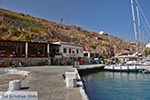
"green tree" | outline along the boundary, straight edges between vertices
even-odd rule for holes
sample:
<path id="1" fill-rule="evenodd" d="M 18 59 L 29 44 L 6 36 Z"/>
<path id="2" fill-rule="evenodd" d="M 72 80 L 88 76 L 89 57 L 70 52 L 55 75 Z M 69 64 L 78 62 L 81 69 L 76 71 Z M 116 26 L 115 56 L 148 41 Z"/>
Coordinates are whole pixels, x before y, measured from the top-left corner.
<path id="1" fill-rule="evenodd" d="M 150 50 L 148 50 L 148 55 L 150 55 Z"/>
<path id="2" fill-rule="evenodd" d="M 146 51 L 145 49 L 144 54 L 147 58 L 148 53 L 147 49 Z"/>
<path id="3" fill-rule="evenodd" d="M 17 27 L 14 25 L 10 25 L 9 28 L 11 30 L 17 30 Z"/>

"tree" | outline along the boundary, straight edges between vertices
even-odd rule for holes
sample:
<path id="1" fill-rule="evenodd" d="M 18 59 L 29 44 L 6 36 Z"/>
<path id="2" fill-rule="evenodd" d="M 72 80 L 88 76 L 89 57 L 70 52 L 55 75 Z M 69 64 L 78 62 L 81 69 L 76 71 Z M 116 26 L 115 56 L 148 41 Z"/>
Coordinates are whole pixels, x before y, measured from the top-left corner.
<path id="1" fill-rule="evenodd" d="M 148 53 L 147 49 L 146 51 L 145 49 L 144 54 L 147 58 Z"/>

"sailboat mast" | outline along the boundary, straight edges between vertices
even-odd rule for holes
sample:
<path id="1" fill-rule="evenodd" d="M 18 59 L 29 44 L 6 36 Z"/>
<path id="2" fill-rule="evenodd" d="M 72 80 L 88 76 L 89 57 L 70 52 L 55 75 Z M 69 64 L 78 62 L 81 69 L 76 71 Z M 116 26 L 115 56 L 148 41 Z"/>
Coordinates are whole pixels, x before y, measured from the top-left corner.
<path id="1" fill-rule="evenodd" d="M 142 42 L 142 35 L 140 22 L 140 18 L 139 11 L 138 7 L 136 7 L 137 14 L 138 22 L 138 31 L 140 39 L 141 44 Z"/>
<path id="2" fill-rule="evenodd" d="M 131 0 L 131 4 L 132 16 L 133 20 L 134 32 L 135 36 L 136 48 L 136 52 L 138 52 L 138 46 L 137 39 L 137 35 L 136 22 L 135 18 L 134 9 L 133 0 Z"/>

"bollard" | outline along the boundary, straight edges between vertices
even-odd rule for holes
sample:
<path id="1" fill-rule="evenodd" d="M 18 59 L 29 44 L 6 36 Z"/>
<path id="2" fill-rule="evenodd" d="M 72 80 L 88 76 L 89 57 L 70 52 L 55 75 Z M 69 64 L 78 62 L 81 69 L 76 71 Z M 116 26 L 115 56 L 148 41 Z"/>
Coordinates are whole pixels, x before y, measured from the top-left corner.
<path id="1" fill-rule="evenodd" d="M 76 79 L 72 78 L 68 78 L 70 79 L 67 79 L 66 83 L 66 87 L 71 88 L 73 88 L 77 86 L 76 81 Z"/>
<path id="2" fill-rule="evenodd" d="M 77 80 L 76 79 L 77 77 L 75 72 L 67 72 L 65 73 L 66 81 L 66 87 L 72 88 L 77 86 Z"/>
<path id="3" fill-rule="evenodd" d="M 13 81 L 9 81 L 9 89 L 10 91 L 17 90 L 21 89 L 21 81 L 19 80 L 11 80 Z"/>

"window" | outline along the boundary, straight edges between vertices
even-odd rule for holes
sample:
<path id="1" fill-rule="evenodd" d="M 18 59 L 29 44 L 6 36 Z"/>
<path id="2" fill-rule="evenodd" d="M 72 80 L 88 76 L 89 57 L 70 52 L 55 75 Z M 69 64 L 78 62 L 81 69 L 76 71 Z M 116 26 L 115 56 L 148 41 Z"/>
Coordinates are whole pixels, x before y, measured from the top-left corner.
<path id="1" fill-rule="evenodd" d="M 75 53 L 75 49 L 72 49 L 72 53 L 74 54 Z"/>
<path id="2" fill-rule="evenodd" d="M 94 53 L 90 53 L 90 57 L 94 57 Z"/>
<path id="3" fill-rule="evenodd" d="M 53 48 L 52 51 L 53 55 L 55 52 L 55 48 Z"/>
<path id="4" fill-rule="evenodd" d="M 99 56 L 99 54 L 97 52 L 95 55 L 95 58 L 98 58 Z"/>
<path id="5" fill-rule="evenodd" d="M 9 42 L 5 41 L 7 42 L 0 42 L 0 57 L 12 57 L 10 56 L 19 57 L 25 57 L 25 43 L 15 42 Z"/>
<path id="6" fill-rule="evenodd" d="M 84 53 L 84 56 L 88 57 L 88 53 Z"/>
<path id="7" fill-rule="evenodd" d="M 67 49 L 65 48 L 63 48 L 63 53 L 67 53 Z"/>
<path id="8" fill-rule="evenodd" d="M 69 48 L 69 53 L 71 53 L 71 48 Z"/>
<path id="9" fill-rule="evenodd" d="M 80 49 L 80 53 L 83 53 L 83 49 Z"/>
<path id="10" fill-rule="evenodd" d="M 79 50 L 78 49 L 76 50 L 77 54 L 79 54 Z"/>
<path id="11" fill-rule="evenodd" d="M 56 49 L 56 53 L 59 53 L 59 49 Z"/>
<path id="12" fill-rule="evenodd" d="M 28 56 L 31 57 L 43 57 L 47 56 L 46 51 L 47 53 L 46 44 L 30 43 L 29 42 L 28 49 Z"/>

